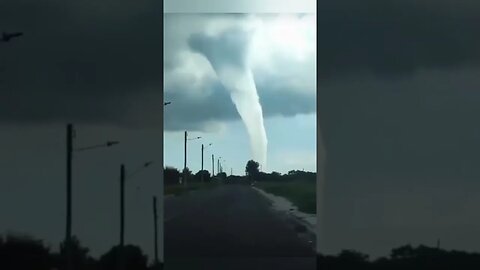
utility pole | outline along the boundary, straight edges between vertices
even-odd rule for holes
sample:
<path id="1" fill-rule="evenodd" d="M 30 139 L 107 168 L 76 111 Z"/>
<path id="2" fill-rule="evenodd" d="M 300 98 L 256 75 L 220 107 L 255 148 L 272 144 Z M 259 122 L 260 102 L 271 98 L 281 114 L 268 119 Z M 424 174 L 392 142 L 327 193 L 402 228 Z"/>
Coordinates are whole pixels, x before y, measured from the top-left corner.
<path id="1" fill-rule="evenodd" d="M 154 247 L 155 263 L 155 267 L 159 267 L 158 252 L 158 243 L 157 226 L 157 209 L 156 207 L 157 205 L 156 198 L 157 200 L 156 196 L 153 196 L 153 206 L 154 224 Z"/>
<path id="2" fill-rule="evenodd" d="M 72 216 L 72 162 L 73 140 L 73 124 L 67 124 L 67 134 L 66 143 L 67 153 L 66 176 L 67 180 L 66 187 L 66 195 L 67 199 L 66 208 L 66 235 L 65 240 L 66 256 L 67 270 L 72 270 L 71 249 L 71 238 Z"/>
<path id="3" fill-rule="evenodd" d="M 184 169 L 186 169 L 187 165 L 187 137 L 188 135 L 186 130 L 184 133 Z"/>
<path id="4" fill-rule="evenodd" d="M 204 150 L 204 146 L 202 143 L 201 148 L 201 171 L 203 171 L 204 167 L 204 160 L 203 156 Z"/>
<path id="5" fill-rule="evenodd" d="M 125 212 L 124 205 L 124 198 L 125 172 L 125 168 L 124 164 L 121 164 L 120 171 L 120 244 L 119 253 L 117 259 L 118 268 L 116 269 L 123 270 L 124 268 L 124 216 Z"/>
<path id="6" fill-rule="evenodd" d="M 215 174 L 214 173 L 214 154 L 212 154 L 212 178 Z"/>
<path id="7" fill-rule="evenodd" d="M 101 147 L 108 147 L 120 143 L 117 141 L 108 141 L 104 144 L 85 147 L 74 149 L 73 146 L 73 140 L 75 136 L 75 131 L 72 123 L 67 124 L 66 145 L 66 201 L 66 233 L 64 245 L 65 249 L 65 264 L 62 269 L 72 270 L 74 266 L 72 260 L 72 242 L 71 244 L 72 236 L 72 157 L 74 151 L 82 151 L 96 148 Z"/>
<path id="8" fill-rule="evenodd" d="M 125 215 L 124 202 L 124 196 L 125 192 L 124 188 L 125 184 L 125 168 L 124 164 L 121 164 L 120 173 L 120 247 L 123 248 L 124 244 L 124 219 Z"/>
<path id="9" fill-rule="evenodd" d="M 220 158 L 218 158 L 217 161 L 217 172 L 220 173 L 221 172 L 220 169 Z"/>
<path id="10" fill-rule="evenodd" d="M 188 184 L 187 183 L 187 174 L 186 170 L 187 166 L 187 135 L 188 137 L 187 131 L 185 131 L 184 136 L 184 174 L 183 172 L 184 178 L 183 176 L 184 185 Z"/>

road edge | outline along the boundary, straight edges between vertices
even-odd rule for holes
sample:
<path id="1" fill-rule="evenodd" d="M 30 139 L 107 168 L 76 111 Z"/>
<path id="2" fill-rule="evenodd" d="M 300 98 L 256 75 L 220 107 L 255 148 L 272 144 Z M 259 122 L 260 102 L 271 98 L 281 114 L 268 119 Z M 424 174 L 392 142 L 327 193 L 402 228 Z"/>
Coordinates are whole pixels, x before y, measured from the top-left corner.
<path id="1" fill-rule="evenodd" d="M 290 201 L 287 198 L 270 193 L 263 190 L 259 188 L 252 186 L 252 188 L 258 192 L 260 194 L 271 202 L 276 210 L 283 212 L 292 217 L 298 222 L 302 225 L 306 227 L 309 232 L 310 233 L 316 236 L 316 223 L 312 223 L 308 222 L 304 217 L 309 215 L 309 214 L 299 211 L 297 206 L 296 206 Z M 287 201 L 292 205 L 293 211 L 290 209 L 282 208 L 278 207 L 278 203 L 275 200 L 275 198 L 280 198 L 283 200 Z"/>

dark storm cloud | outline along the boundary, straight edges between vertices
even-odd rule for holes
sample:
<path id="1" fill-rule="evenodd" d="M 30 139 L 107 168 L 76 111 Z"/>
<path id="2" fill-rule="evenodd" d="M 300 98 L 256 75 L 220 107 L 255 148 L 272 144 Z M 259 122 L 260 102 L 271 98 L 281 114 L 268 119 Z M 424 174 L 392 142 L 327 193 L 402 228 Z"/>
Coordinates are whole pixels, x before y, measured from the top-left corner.
<path id="1" fill-rule="evenodd" d="M 353 248 L 375 256 L 387 255 L 391 248 L 410 243 L 429 245 L 439 236 L 447 249 L 478 250 L 478 243 L 471 235 L 477 235 L 480 217 L 474 207 L 480 201 L 471 194 L 479 189 L 480 165 L 480 129 L 476 122 L 480 112 L 480 96 L 478 92 L 480 84 L 480 38 L 477 27 L 480 23 L 480 5 L 478 1 L 395 1 L 356 1 L 319 1 L 318 27 L 319 39 L 318 52 L 320 87 L 318 93 L 318 117 L 326 152 L 326 168 L 324 223 L 327 252 L 336 252 L 346 248 Z"/>
<path id="2" fill-rule="evenodd" d="M 200 98 L 188 98 L 181 89 L 165 92 L 165 100 L 175 100 L 175 106 L 168 105 L 165 110 L 164 117 L 164 126 L 165 130 L 181 130 L 185 129 L 192 130 L 205 130 L 206 124 L 210 121 L 228 121 L 241 119 L 231 99 L 229 91 L 225 89 L 219 81 L 213 81 L 209 87 L 214 90 L 207 96 Z M 262 104 L 264 116 L 293 116 L 297 114 L 307 114 L 315 111 L 316 105 L 315 99 L 309 94 L 301 94 L 293 92 L 289 89 L 283 89 L 280 87 L 272 87 L 272 81 L 265 81 L 256 85 L 259 92 L 260 103 Z"/>
<path id="3" fill-rule="evenodd" d="M 238 67 L 244 67 L 246 64 L 247 51 L 249 40 L 249 34 L 239 28 L 232 28 L 223 32 L 218 36 L 213 37 L 205 35 L 206 34 L 196 33 L 192 34 L 187 41 L 188 45 L 192 50 L 201 54 L 208 58 L 212 66 L 222 69 L 225 64 L 232 64 Z"/>
<path id="4" fill-rule="evenodd" d="M 425 73 L 393 84 L 388 82 L 384 83 L 368 79 L 356 81 L 355 83 L 345 83 L 327 88 L 322 96 L 326 101 L 320 101 L 322 112 L 331 112 L 328 116 L 321 117 L 325 140 L 335 149 L 334 153 L 343 163 L 355 168 L 355 173 L 377 173 L 381 170 L 398 173 L 417 174 L 424 170 L 433 171 L 440 175 L 454 175 L 467 168 L 474 169 L 473 159 L 479 161 L 477 153 L 480 149 L 478 139 L 480 128 L 474 123 L 480 112 L 479 104 L 480 96 L 476 91 L 480 82 L 478 78 L 480 72 L 471 72 L 466 75 L 438 71 Z"/>
<path id="5" fill-rule="evenodd" d="M 216 78 L 206 83 L 205 87 L 213 91 L 207 95 L 199 98 L 193 95 L 189 96 L 188 91 L 191 86 L 187 84 L 182 86 L 175 85 L 171 88 L 167 88 L 165 94 L 165 100 L 175 100 L 175 105 L 168 108 L 165 114 L 164 126 L 166 130 L 182 130 L 186 128 L 190 130 L 205 130 L 207 122 L 238 120 L 240 117 L 230 97 L 230 93 Z M 249 33 L 236 26 L 227 29 L 217 36 L 211 36 L 201 32 L 194 32 L 186 40 L 188 47 L 194 52 L 205 57 L 214 66 L 220 68 L 226 65 L 234 65 L 244 67 L 246 64 Z M 265 117 L 274 116 L 294 116 L 298 114 L 306 114 L 315 112 L 315 106 L 314 91 L 301 91 L 283 82 L 281 76 L 272 77 L 266 76 L 256 80 L 256 86 Z"/>
<path id="6" fill-rule="evenodd" d="M 0 5 L 0 31 L 23 31 L 25 35 L 9 43 L 0 44 L 0 64 L 2 68 L 0 84 L 0 122 L 59 122 L 70 121 L 96 123 L 106 122 L 121 125 L 126 124 L 126 116 L 140 104 L 132 104 L 131 100 L 136 100 L 152 91 L 161 91 L 161 46 L 162 38 L 159 31 L 161 20 L 161 1 L 147 1 L 133 4 L 126 1 L 90 1 L 79 3 L 49 0 L 40 2 L 25 0 L 21 1 L 5 0 Z M 155 113 L 160 114 L 162 101 L 158 100 L 159 107 Z"/>
<path id="7" fill-rule="evenodd" d="M 340 78 L 345 75 L 353 75 L 358 72 L 372 72 L 379 76 L 389 78 L 407 75 L 421 68 L 442 68 L 475 67 L 480 66 L 480 35 L 478 35 L 478 25 L 480 25 L 480 4 L 476 1 L 431 1 L 395 0 L 391 1 L 371 0 L 363 1 L 342 0 L 338 1 L 319 1 L 318 25 L 319 41 L 318 47 L 319 65 L 319 76 L 324 80 Z"/>
<path id="8" fill-rule="evenodd" d="M 479 175 L 474 165 L 479 159 L 475 153 L 480 150 L 479 129 L 473 122 L 480 113 L 478 89 L 480 85 L 480 38 L 476 27 L 480 22 L 480 3 L 471 1 L 361 1 L 346 1 L 319 2 L 319 74 L 323 87 L 319 89 L 319 119 L 325 141 L 329 160 L 339 160 L 330 166 L 351 166 L 351 170 L 343 170 L 342 174 L 353 174 L 360 173 L 371 176 L 383 173 L 392 174 L 417 175 L 421 174 L 452 175 L 464 174 Z"/>
<path id="9" fill-rule="evenodd" d="M 396 81 L 379 80 L 374 77 L 366 77 L 348 80 L 324 87 L 319 92 L 318 116 L 326 151 L 325 217 L 326 241 L 330 253 L 346 248 L 355 248 L 375 256 L 386 255 L 391 248 L 408 243 L 417 244 L 428 244 L 440 236 L 448 248 L 478 251 L 478 245 L 471 235 L 477 235 L 480 218 L 473 206 L 480 202 L 471 192 L 479 190 L 480 165 L 480 129 L 477 123 L 480 112 L 480 96 L 478 92 L 480 71 L 452 70 L 422 72 Z"/>
<path id="10" fill-rule="evenodd" d="M 480 6 L 479 2 L 429 1 L 366 1 L 361 2 L 347 1 L 319 2 L 319 75 L 323 86 L 319 91 L 319 120 L 326 144 L 329 161 L 331 171 L 337 170 L 342 174 L 361 174 L 368 177 L 382 174 L 391 175 L 417 176 L 421 174 L 441 176 L 452 175 L 479 175 L 474 165 L 480 161 L 475 153 L 480 150 L 479 129 L 473 122 L 480 113 L 478 89 L 480 85 L 480 39 L 475 26 L 480 23 Z M 349 166 L 350 170 L 342 170 L 341 166 Z"/>

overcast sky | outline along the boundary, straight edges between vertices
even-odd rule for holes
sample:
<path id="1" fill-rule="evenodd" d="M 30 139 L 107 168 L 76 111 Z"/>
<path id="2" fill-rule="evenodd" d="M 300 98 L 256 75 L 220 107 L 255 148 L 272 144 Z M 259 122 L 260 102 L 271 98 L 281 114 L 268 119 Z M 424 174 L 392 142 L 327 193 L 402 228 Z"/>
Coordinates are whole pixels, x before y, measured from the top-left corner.
<path id="1" fill-rule="evenodd" d="M 187 165 L 195 172 L 201 169 L 201 144 L 213 144 L 205 154 L 205 167 L 211 171 L 211 153 L 226 160 L 224 170 L 229 173 L 231 168 L 235 174 L 244 174 L 245 164 L 252 156 L 248 135 L 228 91 L 219 80 L 208 59 L 203 55 L 194 50 L 189 42 L 190 37 L 195 36 L 199 38 L 231 33 L 231 38 L 239 37 L 235 31 L 240 28 L 249 28 L 249 41 L 242 45 L 238 42 L 231 43 L 229 39 L 221 39 L 215 47 L 217 62 L 235 58 L 249 58 L 265 121 L 268 144 L 267 166 L 266 171 L 276 171 L 284 173 L 294 169 L 316 171 L 316 111 L 315 16 L 310 14 L 274 14 L 266 15 L 244 14 L 165 14 L 165 49 L 164 53 L 165 91 L 165 100 L 173 102 L 165 108 L 164 121 L 165 133 L 164 144 L 165 148 L 164 155 L 166 165 L 183 168 L 184 131 L 187 130 L 192 138 L 200 136 L 201 140 L 188 142 L 189 153 Z M 252 46 L 247 54 L 240 56 L 232 46 Z"/>
<path id="2" fill-rule="evenodd" d="M 331 253 L 343 248 L 353 248 L 374 255 L 386 255 L 391 248 L 407 243 L 434 245 L 439 237 L 443 248 L 479 251 L 480 218 L 478 210 L 480 133 L 477 119 L 480 112 L 480 40 L 477 27 L 480 23 L 480 6 L 477 0 L 391 0 L 340 0 L 319 2 L 319 59 L 318 118 L 327 149 L 326 222 L 326 245 Z M 90 145 L 110 139 L 119 139 L 122 143 L 114 148 L 82 153 L 74 161 L 74 210 L 73 231 L 98 256 L 118 241 L 118 172 L 121 161 L 131 168 L 162 155 L 160 119 L 162 82 L 159 75 L 161 71 L 160 1 L 118 1 L 2 0 L 0 4 L 0 31 L 24 31 L 26 35 L 10 43 L 0 43 L 0 194 L 1 232 L 11 230 L 29 233 L 55 245 L 64 237 L 65 123 L 69 120 L 77 125 L 76 145 Z M 237 154 L 243 162 L 250 156 L 247 137 L 226 92 L 213 82 L 209 95 L 215 94 L 221 104 L 199 103 L 211 108 L 212 117 L 194 110 L 188 119 L 177 110 L 183 104 L 191 104 L 182 91 L 175 94 L 164 88 L 173 102 L 165 113 L 165 152 L 170 151 L 172 157 L 165 157 L 172 165 L 182 166 L 182 133 L 185 124 L 192 133 L 214 143 L 213 151 L 230 162 L 234 159 L 226 149 L 243 149 Z M 273 87 L 259 87 L 259 94 L 264 108 L 270 151 L 285 151 L 288 157 L 307 157 L 305 164 L 309 164 L 315 127 L 312 92 L 286 91 L 273 83 Z M 152 255 L 150 199 L 161 167 L 157 165 L 131 181 L 127 201 L 126 241 L 139 244 Z M 196 157 L 188 160 L 195 170 L 199 169 L 200 141 L 191 141 L 189 147 L 196 147 Z M 268 153 L 270 166 L 284 162 L 281 154 Z M 281 108 L 266 100 L 288 99 L 292 107 Z M 166 70 L 188 59 L 177 56 L 164 64 Z M 279 70 L 305 76 L 297 67 L 309 65 L 291 65 Z M 211 70 L 194 76 L 190 81 L 205 82 L 196 78 L 209 77 Z M 289 139 L 290 134 L 305 136 L 302 143 Z M 179 23 L 177 32 L 180 36 L 188 28 Z M 203 25 L 200 21 L 189 28 L 201 31 Z M 274 90 L 283 91 L 283 95 L 270 95 Z M 274 73 L 262 82 L 269 86 L 268 78 L 276 78 Z M 206 63 L 198 58 L 190 65 Z M 185 45 L 165 43 L 180 48 Z M 287 59 L 272 57 L 276 62 Z"/>
<path id="3" fill-rule="evenodd" d="M 65 124 L 72 121 L 76 129 L 75 147 L 87 146 L 118 139 L 121 144 L 114 147 L 81 152 L 75 155 L 73 163 L 73 232 L 97 257 L 118 242 L 118 196 L 120 163 L 126 163 L 127 172 L 135 169 L 146 161 L 155 160 L 154 165 L 127 182 L 126 223 L 126 242 L 139 245 L 153 258 L 151 195 L 158 195 L 162 152 L 162 66 L 165 66 L 165 93 L 172 102 L 165 114 L 165 150 L 166 164 L 181 167 L 183 158 L 183 130 L 188 128 L 192 136 L 201 136 L 215 144 L 208 150 L 226 159 L 225 169 L 235 166 L 234 173 L 243 173 L 246 161 L 251 158 L 248 137 L 227 92 L 219 86 L 205 60 L 198 56 L 190 59 L 188 54 L 175 54 L 175 47 L 185 49 L 184 38 L 195 31 L 202 35 L 210 16 L 194 16 L 198 26 L 188 28 L 189 18 L 166 16 L 165 34 L 171 37 L 165 44 L 165 63 L 161 63 L 161 1 L 96 1 L 68 2 L 56 0 L 37 1 L 29 0 L 6 0 L 0 2 L 0 31 L 22 31 L 25 35 L 8 43 L 0 43 L 0 166 L 2 170 L 0 185 L 0 232 L 4 233 L 9 231 L 29 234 L 44 240 L 55 249 L 64 237 L 65 223 Z M 284 172 L 288 168 L 315 170 L 315 80 L 314 49 L 314 20 L 295 16 L 293 20 L 303 27 L 302 33 L 308 38 L 308 54 L 297 55 L 286 54 L 286 59 L 277 56 L 296 44 L 279 44 L 262 63 L 271 65 L 264 66 L 257 64 L 255 76 L 258 75 L 259 93 L 265 113 L 265 123 L 269 136 L 269 160 L 273 168 Z M 192 141 L 189 163 L 194 171 L 200 168 L 200 141 Z M 173 19 L 184 20 L 178 23 L 178 35 L 173 37 L 167 21 Z M 298 142 L 293 142 L 288 131 L 295 130 L 303 135 Z M 241 16 L 229 16 L 227 24 L 242 24 Z M 289 75 L 289 81 L 268 85 L 281 77 L 282 72 Z M 206 93 L 216 98 L 202 101 L 200 97 Z M 181 91 L 187 81 L 198 84 L 193 86 Z M 275 61 L 282 61 L 290 66 L 280 68 Z M 260 42 L 257 46 L 262 47 L 274 41 Z M 200 67 L 191 74 L 192 64 Z M 204 82 L 208 87 L 196 92 Z M 181 75 L 187 75 L 186 81 L 179 80 Z M 205 159 L 210 170 L 211 160 Z M 275 95 L 275 90 L 286 95 Z M 297 71 L 301 79 L 294 77 Z M 285 104 L 284 109 L 277 104 Z"/>
<path id="4" fill-rule="evenodd" d="M 73 234 L 78 236 L 83 244 L 90 248 L 93 256 L 98 256 L 119 242 L 119 186 L 120 164 L 125 163 L 128 174 L 150 159 L 157 162 L 135 177 L 126 181 L 126 217 L 125 242 L 139 245 L 153 259 L 153 232 L 152 195 L 158 195 L 162 166 L 162 139 L 161 112 L 162 108 L 161 15 L 161 1 L 143 1 L 139 4 L 128 1 L 66 1 L 0 0 L 0 32 L 22 31 L 25 35 L 8 43 L 0 43 L 0 234 L 9 231 L 24 233 L 43 239 L 55 249 L 65 235 L 65 123 L 73 122 L 76 130 L 75 148 L 103 143 L 108 140 L 119 140 L 120 144 L 114 147 L 80 152 L 73 157 Z"/>
<path id="5" fill-rule="evenodd" d="M 477 210 L 480 200 L 475 194 L 480 191 L 480 128 L 477 121 L 480 111 L 480 38 L 476 25 L 480 24 L 480 5 L 479 1 L 418 0 L 319 1 L 318 25 L 319 37 L 318 58 L 318 75 L 320 79 L 318 94 L 318 106 L 319 124 L 327 151 L 325 237 L 327 250 L 333 252 L 346 247 L 357 249 L 372 255 L 387 255 L 390 249 L 407 243 L 434 245 L 439 237 L 443 248 L 480 251 L 480 215 Z"/>

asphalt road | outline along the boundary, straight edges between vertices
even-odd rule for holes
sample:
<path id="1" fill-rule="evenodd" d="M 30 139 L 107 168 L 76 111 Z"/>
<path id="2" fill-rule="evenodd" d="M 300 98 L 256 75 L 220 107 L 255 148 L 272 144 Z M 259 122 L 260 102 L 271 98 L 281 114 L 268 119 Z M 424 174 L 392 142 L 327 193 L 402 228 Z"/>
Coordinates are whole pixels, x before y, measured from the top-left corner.
<path id="1" fill-rule="evenodd" d="M 213 189 L 196 191 L 189 194 L 165 199 L 165 219 L 164 238 L 165 270 L 188 269 L 286 269 L 307 270 L 315 269 L 315 255 L 313 238 L 301 232 L 297 222 L 286 214 L 272 210 L 269 201 L 249 186 L 243 185 L 224 185 Z"/>

